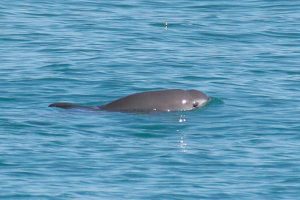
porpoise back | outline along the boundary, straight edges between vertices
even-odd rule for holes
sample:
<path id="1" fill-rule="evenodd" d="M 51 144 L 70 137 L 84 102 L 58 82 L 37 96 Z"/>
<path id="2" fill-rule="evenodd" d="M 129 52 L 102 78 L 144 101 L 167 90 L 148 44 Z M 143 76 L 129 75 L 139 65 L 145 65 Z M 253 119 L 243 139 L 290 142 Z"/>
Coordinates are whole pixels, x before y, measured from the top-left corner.
<path id="1" fill-rule="evenodd" d="M 60 102 L 48 105 L 51 107 L 57 107 L 67 109 L 71 109 L 75 108 L 79 109 L 96 110 L 114 111 L 121 112 L 162 112 L 179 111 L 183 111 L 195 109 L 203 106 L 209 101 L 209 97 L 205 94 L 197 90 L 168 89 L 166 90 L 152 91 L 146 92 L 136 93 L 116 100 L 110 103 L 100 106 L 83 106 L 76 104 Z"/>

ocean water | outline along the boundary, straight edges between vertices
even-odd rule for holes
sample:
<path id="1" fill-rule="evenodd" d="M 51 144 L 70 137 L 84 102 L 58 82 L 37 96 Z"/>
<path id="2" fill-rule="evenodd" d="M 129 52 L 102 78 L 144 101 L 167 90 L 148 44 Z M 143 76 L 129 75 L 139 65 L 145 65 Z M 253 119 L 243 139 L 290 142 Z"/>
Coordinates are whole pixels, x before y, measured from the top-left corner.
<path id="1" fill-rule="evenodd" d="M 0 199 L 252 199 L 299 199 L 300 191 L 300 2 L 279 0 L 212 1 L 206 0 L 140 1 L 134 0 L 124 1 L 68 0 L 64 1 L 14 0 L 1 0 L 0 6 Z M 198 89 L 213 97 L 213 101 L 203 109 L 190 112 L 174 112 L 158 114 L 134 114 L 67 110 L 48 108 L 49 103 L 62 101 L 93 105 L 99 105 L 132 93 L 166 88 Z"/>

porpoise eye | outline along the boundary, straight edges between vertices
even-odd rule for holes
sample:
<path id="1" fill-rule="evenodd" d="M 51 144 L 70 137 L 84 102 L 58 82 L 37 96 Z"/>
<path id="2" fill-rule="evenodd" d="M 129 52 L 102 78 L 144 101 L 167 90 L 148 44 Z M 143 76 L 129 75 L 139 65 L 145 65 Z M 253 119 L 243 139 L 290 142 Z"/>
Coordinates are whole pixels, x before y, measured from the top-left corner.
<path id="1" fill-rule="evenodd" d="M 199 103 L 197 102 L 193 102 L 193 106 L 195 109 L 198 105 L 199 107 Z"/>

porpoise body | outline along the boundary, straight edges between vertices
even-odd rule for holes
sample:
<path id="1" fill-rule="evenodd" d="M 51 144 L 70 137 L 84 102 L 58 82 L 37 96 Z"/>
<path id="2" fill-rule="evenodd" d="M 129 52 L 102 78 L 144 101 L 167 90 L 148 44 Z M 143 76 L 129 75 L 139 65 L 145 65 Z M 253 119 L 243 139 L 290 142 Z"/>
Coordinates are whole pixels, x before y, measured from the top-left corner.
<path id="1" fill-rule="evenodd" d="M 82 109 L 98 111 L 104 110 L 105 111 L 128 112 L 142 112 L 146 113 L 151 112 L 160 112 L 181 111 L 194 110 L 192 109 L 200 108 L 207 104 L 210 99 L 206 94 L 197 90 L 168 89 L 166 90 L 151 91 L 132 94 L 122 98 L 116 100 L 104 105 L 98 106 L 84 106 L 76 104 L 61 102 L 50 104 L 49 107 L 55 107 L 67 109 Z"/>

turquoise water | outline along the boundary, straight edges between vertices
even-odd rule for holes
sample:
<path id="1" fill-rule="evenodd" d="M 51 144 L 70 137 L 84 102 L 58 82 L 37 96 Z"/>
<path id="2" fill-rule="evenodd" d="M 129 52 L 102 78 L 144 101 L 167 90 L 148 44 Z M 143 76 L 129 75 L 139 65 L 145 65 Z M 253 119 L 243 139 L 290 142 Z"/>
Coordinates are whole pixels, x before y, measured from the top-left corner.
<path id="1" fill-rule="evenodd" d="M 252 199 L 299 199 L 300 187 L 300 2 L 279 0 L 213 1 L 182 0 L 166 1 L 98 1 L 94 0 L 78 1 L 33 1 L 1 0 L 0 5 L 0 160 L 0 199 Z M 213 97 L 213 101 L 203 109 L 191 112 L 171 113 L 151 115 L 61 110 L 46 107 L 52 102 L 63 101 L 92 105 L 99 105 L 132 93 L 166 88 L 198 89 Z"/>

